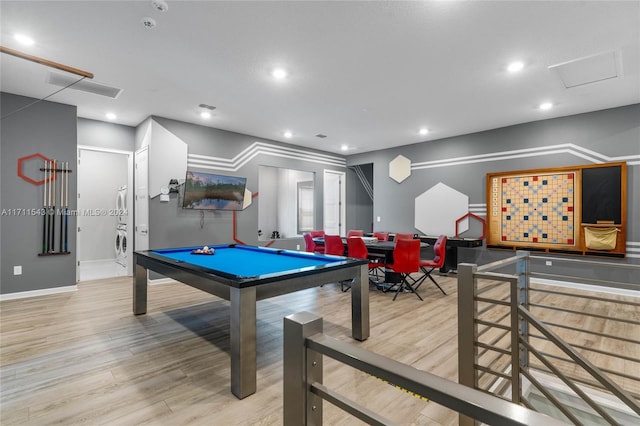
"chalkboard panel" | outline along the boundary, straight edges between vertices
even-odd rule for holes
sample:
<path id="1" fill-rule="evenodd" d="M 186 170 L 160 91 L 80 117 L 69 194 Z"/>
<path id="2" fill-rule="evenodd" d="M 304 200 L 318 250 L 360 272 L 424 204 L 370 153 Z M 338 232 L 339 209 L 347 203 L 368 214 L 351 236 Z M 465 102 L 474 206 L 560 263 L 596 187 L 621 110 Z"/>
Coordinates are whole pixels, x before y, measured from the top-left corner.
<path id="1" fill-rule="evenodd" d="M 621 200 L 622 195 L 621 180 L 621 166 L 618 165 L 614 166 L 590 167 L 582 169 L 582 223 L 597 223 L 597 221 L 612 221 L 617 224 L 622 223 Z"/>

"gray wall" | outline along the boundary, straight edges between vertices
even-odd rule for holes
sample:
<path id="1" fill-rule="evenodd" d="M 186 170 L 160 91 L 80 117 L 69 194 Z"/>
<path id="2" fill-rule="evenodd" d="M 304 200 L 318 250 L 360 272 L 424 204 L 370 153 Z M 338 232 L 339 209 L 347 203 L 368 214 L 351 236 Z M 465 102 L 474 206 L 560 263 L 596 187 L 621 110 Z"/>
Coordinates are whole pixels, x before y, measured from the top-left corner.
<path id="1" fill-rule="evenodd" d="M 372 222 L 375 230 L 414 232 L 414 198 L 438 182 L 442 182 L 468 195 L 470 204 L 485 204 L 485 173 L 491 172 L 583 164 L 610 159 L 620 160 L 634 156 L 637 164 L 640 153 L 640 104 L 625 107 L 519 125 L 478 133 L 346 157 L 348 165 L 372 164 L 372 182 L 375 200 L 372 206 L 363 198 L 368 197 L 352 172 L 347 172 L 347 229 L 364 228 Z M 76 107 L 49 102 L 41 102 L 1 121 L 1 209 L 38 209 L 42 203 L 42 187 L 33 185 L 15 176 L 17 159 L 37 152 L 76 165 L 76 144 L 130 151 L 140 147 L 145 122 L 135 128 L 76 118 Z M 42 217 L 3 215 L 0 219 L 1 294 L 75 285 L 75 233 L 69 233 L 70 255 L 40 257 Z M 200 212 L 181 209 L 179 195 L 173 193 L 169 203 L 161 203 L 157 197 L 150 201 L 150 248 L 171 246 L 225 243 L 232 240 L 232 212 L 206 212 L 201 227 Z M 157 122 L 189 145 L 189 153 L 230 159 L 257 141 L 297 149 L 301 148 L 241 134 L 154 117 Z M 305 160 L 259 154 L 234 172 L 193 168 L 197 170 L 248 177 L 249 190 L 257 191 L 259 164 L 315 172 L 316 206 L 322 206 L 323 169 L 346 171 L 344 167 Z M 637 246 L 640 241 L 640 173 L 636 164 L 628 166 L 627 240 Z M 260 197 L 249 208 L 238 213 L 237 238 L 249 244 L 258 244 L 257 228 Z M 388 163 L 399 154 L 411 159 L 413 165 L 424 163 L 428 168 L 414 170 L 406 181 L 400 184 L 388 178 Z M 508 256 L 513 252 L 461 249 L 461 260 L 482 262 L 495 258 Z M 1 97 L 2 116 L 34 100 L 2 92 Z M 540 148 L 534 155 L 522 158 L 499 158 L 503 153 Z M 303 242 L 297 238 L 277 241 L 273 246 L 294 249 Z M 76 174 L 71 172 L 70 193 L 76 194 Z M 23 276 L 13 276 L 13 265 L 23 265 Z M 479 156 L 485 157 L 469 159 L 467 164 L 454 164 L 457 158 Z M 322 228 L 323 218 L 320 208 L 316 217 L 316 228 Z M 76 220 L 70 216 L 69 227 L 75 230 Z M 428 162 L 443 159 L 438 168 Z M 41 164 L 29 164 L 34 174 Z M 638 263 L 638 258 L 628 258 L 623 262 Z M 71 209 L 76 209 L 76 200 L 70 198 Z M 383 218 L 382 224 L 373 221 L 378 215 Z M 471 229 L 470 234 L 477 235 L 477 229 Z M 319 157 L 328 154 L 317 151 Z"/>
<path id="2" fill-rule="evenodd" d="M 628 166 L 627 242 L 640 242 L 640 111 L 640 104 L 572 116 L 517 125 L 488 131 L 362 154 L 349 156 L 348 165 L 374 163 L 374 199 L 373 217 L 380 216 L 384 218 L 382 225 L 374 222 L 375 230 L 389 230 L 399 232 L 417 232 L 414 227 L 414 198 L 436 184 L 441 182 L 469 196 L 469 204 L 485 204 L 485 175 L 489 172 L 510 171 L 576 165 L 607 161 L 628 161 L 637 164 Z M 388 163 L 398 155 L 402 155 L 410 159 L 412 164 L 412 175 L 400 185 L 388 177 Z M 497 256 L 505 256 L 504 252 L 481 252 L 477 250 L 462 250 L 470 261 L 479 260 L 481 254 L 487 255 L 487 259 Z M 514 158 L 519 154 L 516 150 L 530 150 L 540 148 L 529 153 L 528 157 Z M 416 163 L 424 163 L 430 168 L 416 169 Z M 629 263 L 639 263 L 639 258 L 627 258 Z M 479 232 L 472 230 L 465 236 L 478 236 Z M 441 159 L 443 163 L 428 163 Z"/>
<path id="3" fill-rule="evenodd" d="M 77 120 L 77 144 L 87 146 L 99 147 L 99 148 L 133 152 L 135 148 L 135 142 L 136 128 L 128 126 L 121 125 L 94 120 L 79 118 Z"/>
<path id="4" fill-rule="evenodd" d="M 151 199 L 149 210 L 149 248 L 156 248 L 211 244 L 221 244 L 233 241 L 232 211 L 199 211 L 181 209 L 182 194 L 171 194 L 170 202 L 160 202 L 158 197 Z M 262 142 L 298 150 L 302 148 L 237 133 L 190 124 L 159 117 L 152 117 L 156 122 L 188 144 L 188 153 L 227 159 L 233 158 L 256 142 Z M 254 193 L 258 192 L 258 170 L 261 165 L 307 171 L 315 173 L 315 205 L 319 207 L 315 219 L 315 229 L 321 229 L 323 221 L 322 211 L 323 169 L 341 170 L 345 171 L 345 167 L 314 162 L 318 157 L 308 160 L 259 154 L 235 171 L 199 168 L 192 164 L 188 165 L 190 170 L 246 177 L 248 189 Z M 237 212 L 237 239 L 251 245 L 264 245 L 258 241 L 258 211 L 261 203 L 269 203 L 274 201 L 258 195 L 247 209 Z M 304 248 L 303 238 L 277 240 L 273 247 L 294 249 L 299 245 Z M 321 155 L 325 153 L 308 149 L 303 150 Z M 150 164 L 149 168 L 162 166 Z M 200 221 L 202 213 L 205 219 Z M 338 155 L 334 157 L 345 158 Z"/>
<path id="5" fill-rule="evenodd" d="M 352 169 L 348 169 L 346 175 L 346 202 L 347 206 L 346 211 L 346 230 L 355 229 L 360 229 L 366 232 L 373 232 L 373 224 L 374 218 L 373 201 L 366 191 L 356 173 Z M 364 176 L 368 181 L 371 186 L 373 186 L 373 164 L 358 164 Z"/>
<path id="6" fill-rule="evenodd" d="M 43 101 L 35 104 L 2 120 L 1 127 L 1 209 L 41 209 L 43 202 L 43 186 L 30 183 L 17 176 L 17 162 L 19 158 L 39 153 L 48 158 L 69 162 L 72 171 L 69 181 L 69 194 L 76 194 L 76 148 L 77 142 L 76 107 L 57 103 Z M 73 216 L 69 216 L 69 230 L 68 239 L 71 255 L 38 256 L 42 249 L 43 217 L 20 214 L 1 215 L 1 272 L 0 293 L 4 294 L 75 285 L 76 279 L 76 235 L 74 231 L 77 222 Z M 34 101 L 34 99 L 0 92 L 0 104 L 3 116 Z M 42 160 L 28 162 L 26 169 L 30 176 L 40 179 L 44 176 L 38 169 L 44 166 Z M 14 265 L 22 265 L 22 275 L 13 276 Z M 70 210 L 76 209 L 76 197 L 69 197 Z"/>

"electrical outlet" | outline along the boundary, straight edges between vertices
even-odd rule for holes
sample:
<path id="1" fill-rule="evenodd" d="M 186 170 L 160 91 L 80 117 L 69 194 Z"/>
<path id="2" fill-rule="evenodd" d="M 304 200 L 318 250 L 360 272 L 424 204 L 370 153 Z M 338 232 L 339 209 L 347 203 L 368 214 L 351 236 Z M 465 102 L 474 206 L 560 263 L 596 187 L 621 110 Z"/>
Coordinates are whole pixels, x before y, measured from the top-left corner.
<path id="1" fill-rule="evenodd" d="M 22 273 L 22 266 L 20 265 L 13 267 L 13 274 L 16 275 L 21 275 Z"/>
<path id="2" fill-rule="evenodd" d="M 300 244 L 296 245 L 296 250 L 298 250 L 299 252 L 300 248 L 300 245 L 298 245 Z"/>
<path id="3" fill-rule="evenodd" d="M 377 222 L 381 222 L 381 217 L 379 216 L 377 216 Z"/>
<path id="4" fill-rule="evenodd" d="M 548 260 L 545 262 L 546 266 L 552 266 L 552 261 Z"/>

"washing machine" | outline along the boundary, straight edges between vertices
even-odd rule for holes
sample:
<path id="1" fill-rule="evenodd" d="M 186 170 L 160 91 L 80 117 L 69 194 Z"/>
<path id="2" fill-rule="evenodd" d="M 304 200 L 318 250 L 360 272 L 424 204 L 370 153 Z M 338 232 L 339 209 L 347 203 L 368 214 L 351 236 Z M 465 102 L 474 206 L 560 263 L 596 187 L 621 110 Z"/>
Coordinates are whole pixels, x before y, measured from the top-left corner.
<path id="1" fill-rule="evenodd" d="M 127 202 L 127 185 L 123 185 L 118 188 L 116 199 L 116 206 L 115 204 L 117 222 L 115 240 L 115 246 L 116 262 L 123 267 L 128 268 L 127 228 L 128 215 Z"/>
<path id="2" fill-rule="evenodd" d="M 120 265 L 126 268 L 127 266 L 128 247 L 127 244 L 127 228 L 126 224 L 124 225 L 118 225 L 116 229 L 115 242 L 114 246 L 116 257 L 116 262 Z"/>

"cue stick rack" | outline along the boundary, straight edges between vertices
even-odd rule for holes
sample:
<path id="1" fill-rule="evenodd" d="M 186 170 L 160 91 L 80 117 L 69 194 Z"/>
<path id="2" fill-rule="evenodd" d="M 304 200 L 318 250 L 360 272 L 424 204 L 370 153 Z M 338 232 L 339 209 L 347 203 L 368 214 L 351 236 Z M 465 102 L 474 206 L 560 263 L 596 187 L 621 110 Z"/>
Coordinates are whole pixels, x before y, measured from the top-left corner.
<path id="1" fill-rule="evenodd" d="M 42 215 L 43 219 L 42 228 L 42 244 L 41 251 L 37 256 L 65 255 L 71 253 L 68 249 L 68 227 L 69 205 L 69 175 L 72 171 L 69 167 L 69 162 L 63 162 L 56 160 L 44 160 L 44 167 L 39 170 L 44 172 L 42 201 L 43 201 Z"/>

